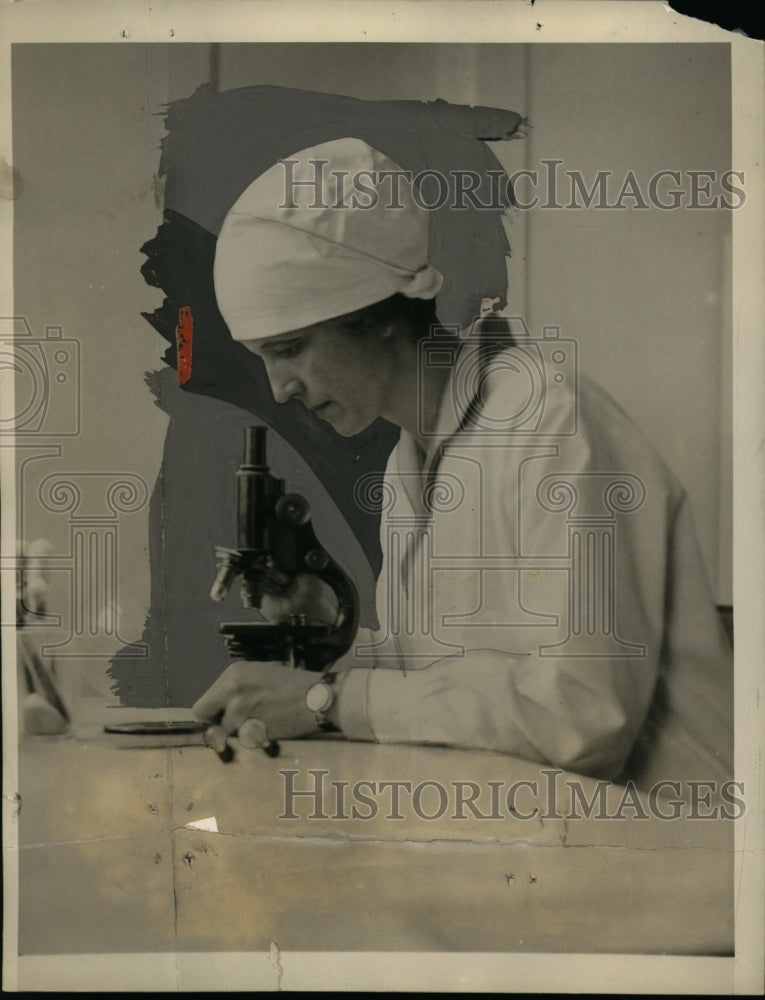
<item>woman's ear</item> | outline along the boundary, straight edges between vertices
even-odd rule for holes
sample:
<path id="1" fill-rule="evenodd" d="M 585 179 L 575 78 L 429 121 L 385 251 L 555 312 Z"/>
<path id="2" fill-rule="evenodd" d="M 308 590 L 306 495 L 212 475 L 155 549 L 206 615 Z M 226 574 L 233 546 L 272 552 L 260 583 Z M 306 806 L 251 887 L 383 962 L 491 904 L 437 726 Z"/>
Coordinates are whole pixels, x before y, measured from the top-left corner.
<path id="1" fill-rule="evenodd" d="M 378 321 L 376 326 L 380 336 L 387 340 L 394 340 L 398 339 L 405 340 L 411 339 L 411 325 L 408 316 L 401 312 L 396 312 L 383 318 L 382 322 Z"/>

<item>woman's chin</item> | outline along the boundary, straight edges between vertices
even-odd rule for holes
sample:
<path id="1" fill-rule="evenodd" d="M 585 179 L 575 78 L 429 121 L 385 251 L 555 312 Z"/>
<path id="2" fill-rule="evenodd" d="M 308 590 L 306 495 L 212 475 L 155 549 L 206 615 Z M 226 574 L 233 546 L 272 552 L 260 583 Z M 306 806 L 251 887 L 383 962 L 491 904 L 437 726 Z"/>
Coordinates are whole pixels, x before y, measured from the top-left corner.
<path id="1" fill-rule="evenodd" d="M 352 437 L 361 432 L 365 428 L 354 422 L 340 419 L 336 421 L 329 419 L 327 421 L 339 435 L 346 437 Z"/>
<path id="2" fill-rule="evenodd" d="M 353 414 L 336 402 L 331 401 L 311 411 L 315 417 L 323 422 L 328 424 L 340 435 L 344 437 L 353 437 L 361 433 L 374 423 L 375 417 L 370 418 L 369 415 Z"/>
<path id="3" fill-rule="evenodd" d="M 353 437 L 367 429 L 373 421 L 355 418 L 334 404 L 332 404 L 321 418 L 331 425 L 336 432 L 344 437 Z"/>

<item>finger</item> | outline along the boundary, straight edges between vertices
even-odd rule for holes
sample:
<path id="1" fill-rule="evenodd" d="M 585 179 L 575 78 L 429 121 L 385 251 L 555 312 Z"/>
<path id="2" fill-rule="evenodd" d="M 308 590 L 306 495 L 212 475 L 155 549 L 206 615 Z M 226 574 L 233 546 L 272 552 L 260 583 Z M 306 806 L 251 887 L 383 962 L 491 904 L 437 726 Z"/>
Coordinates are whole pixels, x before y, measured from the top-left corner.
<path id="1" fill-rule="evenodd" d="M 221 725 L 212 725 L 205 730 L 203 734 L 203 740 L 205 745 L 213 749 L 220 754 L 226 749 L 227 734 Z"/>
<path id="2" fill-rule="evenodd" d="M 233 735 L 238 729 L 245 719 L 252 717 L 253 707 L 251 702 L 245 703 L 241 697 L 234 696 L 228 703 L 221 719 L 220 724 L 228 735 Z"/>
<path id="3" fill-rule="evenodd" d="M 290 584 L 293 578 L 288 574 L 274 567 L 270 567 L 264 574 L 260 582 L 261 587 L 265 589 L 270 589 L 277 592 L 283 592 Z"/>
<path id="4" fill-rule="evenodd" d="M 226 707 L 233 693 L 233 684 L 227 669 L 192 706 L 192 713 L 200 720 L 208 720 L 215 719 Z"/>
<path id="5" fill-rule="evenodd" d="M 212 725 L 204 732 L 203 737 L 205 745 L 214 749 L 220 759 L 225 763 L 230 762 L 233 758 L 233 749 L 228 745 L 226 731 L 219 725 Z"/>
<path id="6" fill-rule="evenodd" d="M 270 737 L 267 727 L 261 720 L 250 717 L 241 723 L 238 730 L 238 737 L 242 746 L 252 749 L 262 748 L 268 756 L 274 758 L 279 756 L 280 750 L 278 742 Z"/>
<path id="7" fill-rule="evenodd" d="M 250 717 L 242 721 L 238 728 L 238 737 L 242 746 L 253 749 L 261 747 L 270 742 L 266 725 L 260 720 L 254 717 Z"/>

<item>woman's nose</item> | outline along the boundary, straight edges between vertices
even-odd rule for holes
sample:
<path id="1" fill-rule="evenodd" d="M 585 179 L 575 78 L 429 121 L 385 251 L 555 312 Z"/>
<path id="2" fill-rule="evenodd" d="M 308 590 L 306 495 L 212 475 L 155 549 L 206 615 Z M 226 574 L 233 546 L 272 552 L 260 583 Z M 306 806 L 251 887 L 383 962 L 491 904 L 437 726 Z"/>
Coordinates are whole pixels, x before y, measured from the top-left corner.
<path id="1" fill-rule="evenodd" d="M 280 373 L 273 371 L 269 371 L 268 375 L 275 401 L 280 404 L 285 403 L 295 396 L 299 397 L 302 390 L 302 384 L 298 378 L 292 373 Z"/>

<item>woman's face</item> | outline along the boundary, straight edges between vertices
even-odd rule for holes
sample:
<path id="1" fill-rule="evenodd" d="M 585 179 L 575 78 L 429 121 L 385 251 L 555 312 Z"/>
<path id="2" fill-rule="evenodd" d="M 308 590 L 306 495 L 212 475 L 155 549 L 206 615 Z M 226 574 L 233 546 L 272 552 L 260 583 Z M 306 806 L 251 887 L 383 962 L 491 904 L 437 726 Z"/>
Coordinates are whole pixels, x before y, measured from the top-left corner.
<path id="1" fill-rule="evenodd" d="M 399 389 L 397 352 L 392 349 L 392 336 L 382 331 L 350 329 L 339 320 L 334 319 L 259 341 L 244 341 L 244 347 L 263 359 L 276 402 L 283 403 L 294 397 L 345 436 L 352 436 L 364 430 L 379 416 L 390 416 L 391 402 Z"/>

